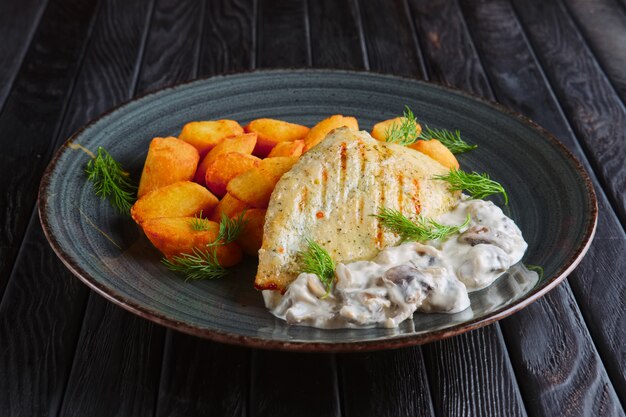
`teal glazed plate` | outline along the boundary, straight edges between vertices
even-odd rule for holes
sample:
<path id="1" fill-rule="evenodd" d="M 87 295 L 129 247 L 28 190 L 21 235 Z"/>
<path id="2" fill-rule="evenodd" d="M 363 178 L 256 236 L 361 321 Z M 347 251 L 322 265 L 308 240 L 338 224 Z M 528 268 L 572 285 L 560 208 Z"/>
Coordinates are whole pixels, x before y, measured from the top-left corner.
<path id="1" fill-rule="evenodd" d="M 135 314 L 177 330 L 217 341 L 261 348 L 315 351 L 350 351 L 384 349 L 420 344 L 448 337 L 483 326 L 516 312 L 556 286 L 576 267 L 589 247 L 597 222 L 597 205 L 591 181 L 575 157 L 550 134 L 522 116 L 497 105 L 456 90 L 416 80 L 372 73 L 331 70 L 270 70 L 212 77 L 160 90 L 124 104 L 97 119 L 73 135 L 57 153 L 42 178 L 39 195 L 39 209 L 42 226 L 53 249 L 69 269 L 97 293 Z M 83 148 L 94 152 L 101 145 L 138 180 L 151 139 L 156 136 L 177 136 L 185 122 L 216 119 L 237 119 L 242 125 L 255 118 L 270 117 L 311 126 L 332 114 L 357 116 L 361 129 L 369 131 L 376 122 L 400 115 L 407 104 L 422 122 L 436 128 L 459 129 L 466 141 L 477 144 L 479 149 L 457 156 L 463 170 L 485 172 L 505 186 L 510 201 L 503 211 L 516 221 L 529 245 L 523 261 L 532 271 L 518 263 L 488 288 L 470 294 L 471 308 L 456 314 L 417 314 L 396 329 L 362 329 L 324 330 L 288 325 L 272 316 L 264 307 L 261 294 L 252 287 L 257 264 L 254 258 L 247 259 L 227 277 L 215 281 L 188 282 L 162 265 L 160 255 L 130 218 L 120 214 L 107 203 L 96 196 L 83 171 L 90 158 Z M 493 200 L 502 206 L 499 196 Z"/>

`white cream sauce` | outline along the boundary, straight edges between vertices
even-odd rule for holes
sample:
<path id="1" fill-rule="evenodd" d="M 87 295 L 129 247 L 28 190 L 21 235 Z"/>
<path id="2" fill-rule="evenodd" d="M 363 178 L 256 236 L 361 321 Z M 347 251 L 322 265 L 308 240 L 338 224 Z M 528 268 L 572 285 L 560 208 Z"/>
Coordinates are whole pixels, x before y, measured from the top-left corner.
<path id="1" fill-rule="evenodd" d="M 384 249 L 372 260 L 338 264 L 335 271 L 336 279 L 331 293 L 326 296 L 326 290 L 315 274 L 301 273 L 283 295 L 275 291 L 263 291 L 265 303 L 274 315 L 291 324 L 325 328 L 396 327 L 416 311 L 427 313 L 457 313 L 470 307 L 468 293 L 488 286 L 510 267 L 520 261 L 527 247 L 520 230 L 511 219 L 504 215 L 501 209 L 490 201 L 469 199 L 465 196 L 454 209 L 436 220 L 443 225 L 461 225 L 469 214 L 471 218 L 470 223 L 457 234 L 443 241 L 433 241 L 422 243 L 411 242 Z"/>

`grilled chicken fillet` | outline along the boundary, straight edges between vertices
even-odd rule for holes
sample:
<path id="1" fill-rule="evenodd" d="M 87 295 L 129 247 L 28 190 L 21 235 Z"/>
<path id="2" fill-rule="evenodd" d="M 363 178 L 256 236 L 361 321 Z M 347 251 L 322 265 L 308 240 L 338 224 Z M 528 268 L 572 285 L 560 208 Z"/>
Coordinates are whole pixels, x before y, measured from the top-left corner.
<path id="1" fill-rule="evenodd" d="M 281 178 L 272 194 L 266 216 L 262 246 L 259 252 L 259 264 L 255 282 L 257 288 L 284 291 L 300 272 L 298 252 L 307 249 L 307 238 L 315 241 L 327 250 L 335 262 L 347 262 L 372 259 L 381 249 L 399 243 L 398 237 L 385 231 L 374 216 L 383 207 L 398 210 L 409 217 L 421 214 L 427 217 L 435 217 L 450 210 L 458 201 L 460 194 L 449 192 L 446 182 L 431 179 L 438 174 L 444 174 L 449 170 L 430 157 L 407 147 L 375 140 L 367 132 L 359 132 L 346 128 L 339 128 L 330 133 L 323 141 L 301 157 L 294 167 Z"/>

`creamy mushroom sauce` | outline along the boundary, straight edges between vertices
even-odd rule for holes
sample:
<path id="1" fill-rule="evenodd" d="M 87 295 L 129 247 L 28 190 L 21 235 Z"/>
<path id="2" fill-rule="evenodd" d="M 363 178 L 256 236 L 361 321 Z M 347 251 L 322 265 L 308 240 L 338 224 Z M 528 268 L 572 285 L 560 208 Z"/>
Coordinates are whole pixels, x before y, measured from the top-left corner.
<path id="1" fill-rule="evenodd" d="M 336 280 L 331 293 L 327 295 L 324 287 L 315 274 L 301 273 L 283 295 L 275 291 L 263 291 L 265 303 L 274 315 L 292 324 L 324 328 L 396 327 L 416 311 L 427 313 L 457 313 L 470 307 L 468 293 L 488 286 L 510 267 L 520 261 L 527 247 L 520 230 L 511 219 L 504 215 L 501 209 L 490 201 L 469 199 L 465 195 L 454 209 L 436 220 L 444 225 L 458 225 L 464 222 L 468 214 L 472 217 L 469 225 L 444 241 L 431 241 L 424 244 L 411 242 L 384 249 L 372 261 L 358 261 L 345 264 L 339 263 L 335 269 Z"/>

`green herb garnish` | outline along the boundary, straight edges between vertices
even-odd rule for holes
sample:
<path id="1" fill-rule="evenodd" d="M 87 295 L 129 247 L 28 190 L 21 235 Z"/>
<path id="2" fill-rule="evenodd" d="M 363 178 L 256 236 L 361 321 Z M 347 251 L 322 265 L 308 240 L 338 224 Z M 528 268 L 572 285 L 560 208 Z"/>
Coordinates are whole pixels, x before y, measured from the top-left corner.
<path id="1" fill-rule="evenodd" d="M 133 184 L 127 171 L 123 170 L 122 166 L 116 161 L 111 156 L 104 148 L 98 147 L 97 154 L 93 159 L 89 161 L 85 170 L 88 180 L 92 182 L 96 194 L 103 199 L 109 199 L 112 205 L 118 209 L 121 213 L 129 213 L 130 209 L 136 200 L 136 194 L 137 186 Z"/>
<path id="2" fill-rule="evenodd" d="M 247 222 L 244 218 L 245 210 L 239 214 L 237 218 L 231 219 L 223 213 L 220 221 L 218 234 L 214 242 L 210 244 L 210 246 L 223 245 L 229 244 L 237 239 L 242 232 L 244 227 Z"/>
<path id="3" fill-rule="evenodd" d="M 187 280 L 197 280 L 222 278 L 228 274 L 228 270 L 219 264 L 214 246 L 205 250 L 201 250 L 194 248 L 193 253 L 189 254 L 183 254 L 172 257 L 172 260 L 164 259 L 161 261 L 167 268 L 175 272 L 181 273 L 185 275 Z"/>
<path id="4" fill-rule="evenodd" d="M 307 239 L 306 241 L 308 246 L 306 251 L 301 251 L 299 255 L 301 259 L 302 268 L 301 271 L 305 273 L 316 274 L 326 289 L 326 293 L 325 298 L 330 293 L 334 281 L 335 273 L 335 266 L 333 261 L 329 254 L 326 250 L 313 240 Z"/>
<path id="5" fill-rule="evenodd" d="M 449 190 L 453 191 L 462 190 L 467 191 L 473 198 L 482 199 L 490 195 L 499 193 L 502 194 L 506 205 L 508 205 L 508 196 L 502 185 L 499 183 L 490 179 L 487 173 L 479 174 L 475 172 L 469 173 L 453 168 L 445 175 L 438 175 L 432 178 L 439 180 L 443 180 L 449 183 Z"/>
<path id="6" fill-rule="evenodd" d="M 445 129 L 432 129 L 425 125 L 419 137 L 421 139 L 427 141 L 432 139 L 436 139 L 449 149 L 454 154 L 463 153 L 477 148 L 477 145 L 471 145 L 462 140 L 459 129 L 452 132 Z"/>
<path id="7" fill-rule="evenodd" d="M 210 224 L 207 220 L 202 217 L 203 215 L 202 211 L 190 221 L 190 226 L 192 230 L 197 231 L 206 231 L 210 230 Z"/>
<path id="8" fill-rule="evenodd" d="M 418 125 L 413 113 L 409 107 L 405 105 L 405 109 L 400 123 L 394 123 L 390 128 L 385 131 L 385 138 L 386 142 L 395 143 L 400 145 L 407 146 L 415 142 L 418 138 Z"/>
<path id="9" fill-rule="evenodd" d="M 228 270 L 221 265 L 217 258 L 216 251 L 217 247 L 228 244 L 236 240 L 241 233 L 246 222 L 244 218 L 245 210 L 236 219 L 231 219 L 223 214 L 220 221 L 218 234 L 213 242 L 206 245 L 205 250 L 194 248 L 193 253 L 174 256 L 171 260 L 163 259 L 162 263 L 166 265 L 172 271 L 184 274 L 188 280 L 214 279 L 223 277 L 228 274 Z M 193 230 L 200 231 L 204 231 L 209 230 L 210 223 L 201 217 L 195 217 L 190 224 Z"/>
<path id="10" fill-rule="evenodd" d="M 420 242 L 432 240 L 442 240 L 451 235 L 459 232 L 460 230 L 468 225 L 471 219 L 469 214 L 463 224 L 456 226 L 443 225 L 432 219 L 420 216 L 414 221 L 405 216 L 399 211 L 382 207 L 379 212 L 379 214 L 373 215 L 378 218 L 382 226 L 393 233 L 399 235 L 402 241 L 413 241 Z"/>

